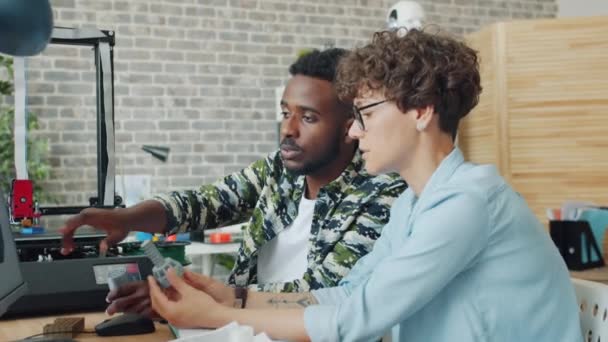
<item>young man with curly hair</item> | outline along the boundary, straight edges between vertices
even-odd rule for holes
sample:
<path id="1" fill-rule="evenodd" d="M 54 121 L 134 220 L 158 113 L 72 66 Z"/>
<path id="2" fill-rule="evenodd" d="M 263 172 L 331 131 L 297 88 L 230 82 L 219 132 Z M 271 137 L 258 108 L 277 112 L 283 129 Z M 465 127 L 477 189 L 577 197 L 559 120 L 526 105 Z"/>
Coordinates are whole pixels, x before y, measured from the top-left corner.
<path id="1" fill-rule="evenodd" d="M 172 233 L 211 228 L 248 221 L 229 283 L 234 286 L 274 292 L 299 292 L 334 286 L 347 274 L 358 259 L 370 252 L 388 218 L 392 202 L 406 187 L 396 175 L 369 176 L 363 169 L 363 162 L 355 141 L 347 135 L 353 121 L 352 103 L 339 101 L 333 84 L 339 59 L 347 52 L 343 49 L 332 48 L 322 51 L 314 51 L 299 58 L 289 69 L 291 75 L 281 100 L 282 115 L 280 150 L 238 172 L 227 176 L 214 184 L 204 185 L 198 190 L 174 192 L 141 203 L 129 208 L 111 210 L 88 209 L 70 219 L 63 230 L 66 252 L 73 246 L 72 235 L 79 226 L 86 224 L 109 232 L 103 244 L 120 242 L 131 230 Z M 108 295 L 108 314 L 123 311 L 151 314 L 147 284 L 143 282 L 128 284 Z"/>
<path id="2" fill-rule="evenodd" d="M 548 235 L 525 202 L 502 178 L 494 166 L 468 163 L 453 142 L 452 135 L 461 119 L 475 107 L 481 90 L 478 59 L 475 51 L 451 37 L 412 30 L 377 33 L 369 45 L 355 50 L 341 61 L 338 77 L 338 92 L 342 98 L 354 98 L 356 122 L 350 129 L 350 136 L 357 139 L 369 173 L 398 172 L 410 187 L 393 203 L 390 220 L 371 253 L 361 259 L 338 286 L 301 294 L 249 293 L 244 309 L 232 307 L 234 292 L 211 279 L 187 273 L 183 280 L 170 273 L 170 281 L 179 296 L 169 299 L 150 277 L 152 306 L 170 322 L 182 326 L 218 327 L 233 321 L 252 326 L 276 339 L 295 341 L 374 341 L 390 330 L 393 341 L 484 341 L 501 342 L 524 341 L 581 341 L 582 337 L 574 291 L 564 262 Z"/>

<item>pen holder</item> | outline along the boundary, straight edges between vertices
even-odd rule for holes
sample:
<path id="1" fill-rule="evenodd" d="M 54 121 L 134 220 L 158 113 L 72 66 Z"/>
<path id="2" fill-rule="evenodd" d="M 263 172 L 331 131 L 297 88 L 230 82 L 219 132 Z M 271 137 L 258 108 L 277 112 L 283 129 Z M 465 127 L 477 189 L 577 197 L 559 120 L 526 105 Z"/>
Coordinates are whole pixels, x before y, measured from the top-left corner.
<path id="1" fill-rule="evenodd" d="M 573 270 L 582 270 L 604 266 L 604 260 L 596 241 L 592 233 L 589 223 L 586 221 L 549 221 L 550 235 L 567 265 L 568 269 Z"/>

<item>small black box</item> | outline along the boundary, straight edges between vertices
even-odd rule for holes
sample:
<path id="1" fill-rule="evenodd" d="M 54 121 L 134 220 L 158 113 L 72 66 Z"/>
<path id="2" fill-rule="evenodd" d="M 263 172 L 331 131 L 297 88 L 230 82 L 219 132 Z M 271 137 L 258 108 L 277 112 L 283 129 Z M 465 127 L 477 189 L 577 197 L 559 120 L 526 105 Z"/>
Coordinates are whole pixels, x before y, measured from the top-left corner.
<path id="1" fill-rule="evenodd" d="M 560 253 L 564 259 L 569 270 L 582 270 L 604 266 L 604 260 L 593 235 L 588 221 L 549 221 L 550 235 L 552 239 L 558 248 Z"/>

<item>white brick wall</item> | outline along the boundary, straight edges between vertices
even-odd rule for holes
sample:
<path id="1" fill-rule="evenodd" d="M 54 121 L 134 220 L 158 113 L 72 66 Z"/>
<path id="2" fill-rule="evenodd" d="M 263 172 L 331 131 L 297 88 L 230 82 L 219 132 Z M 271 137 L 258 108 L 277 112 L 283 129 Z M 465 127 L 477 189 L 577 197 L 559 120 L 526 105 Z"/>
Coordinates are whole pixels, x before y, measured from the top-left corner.
<path id="1" fill-rule="evenodd" d="M 334 45 L 348 48 L 366 41 L 376 29 L 383 28 L 386 11 L 395 1 L 377 0 L 311 0 L 305 1 L 225 0 L 52 0 L 56 25 L 72 27 L 88 26 L 116 31 L 115 70 L 116 149 L 120 173 L 151 175 L 153 192 L 194 187 L 240 168 L 272 151 L 277 145 L 277 126 L 275 122 L 274 88 L 283 84 L 288 75 L 287 68 L 295 59 L 299 50 Z M 30 109 L 40 115 L 42 127 L 39 137 L 49 139 L 53 176 L 44 186 L 58 196 L 62 204 L 83 204 L 95 190 L 95 77 L 91 51 L 86 48 L 52 46 L 41 55 L 30 60 L 29 85 Z M 426 9 L 429 21 L 455 33 L 469 32 L 484 24 L 510 17 L 554 17 L 557 10 L 555 0 L 437 0 L 421 2 Z M 158 162 L 139 148 L 144 144 L 166 145 L 172 149 L 168 163 Z"/>

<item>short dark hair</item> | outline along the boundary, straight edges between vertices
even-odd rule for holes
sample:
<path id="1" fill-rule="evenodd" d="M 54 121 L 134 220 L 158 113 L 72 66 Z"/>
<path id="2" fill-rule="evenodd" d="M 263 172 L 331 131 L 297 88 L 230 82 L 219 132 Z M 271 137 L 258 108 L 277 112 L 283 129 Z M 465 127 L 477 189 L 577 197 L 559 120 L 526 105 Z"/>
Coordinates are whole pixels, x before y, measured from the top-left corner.
<path id="1" fill-rule="evenodd" d="M 289 72 L 292 76 L 301 75 L 312 77 L 328 81 L 333 83 L 336 77 L 337 67 L 339 60 L 349 51 L 339 48 L 329 48 L 322 51 L 315 49 L 299 57 L 289 68 Z"/>
<path id="2" fill-rule="evenodd" d="M 382 91 L 387 100 L 395 101 L 399 109 L 404 112 L 408 110 L 432 105 L 439 116 L 440 130 L 455 135 L 459 121 L 477 105 L 482 88 L 480 83 L 479 66 L 477 52 L 455 38 L 440 33 L 427 33 L 422 30 L 412 29 L 407 32 L 403 29 L 395 31 L 384 31 L 375 33 L 370 44 L 354 50 L 342 59 L 339 67 L 336 85 L 337 92 L 342 99 L 358 97 L 361 91 L 370 90 Z"/>

